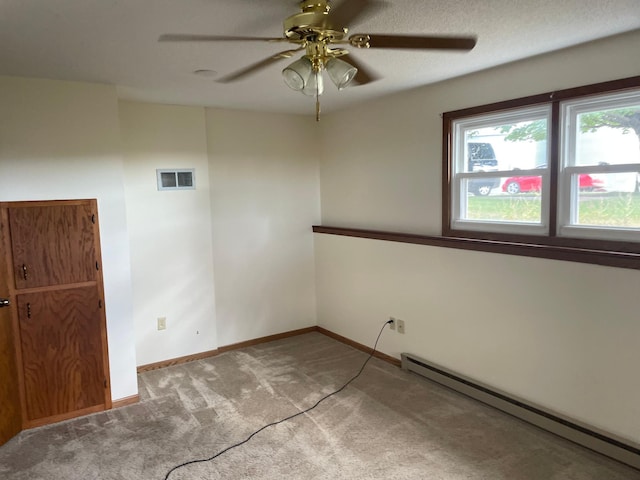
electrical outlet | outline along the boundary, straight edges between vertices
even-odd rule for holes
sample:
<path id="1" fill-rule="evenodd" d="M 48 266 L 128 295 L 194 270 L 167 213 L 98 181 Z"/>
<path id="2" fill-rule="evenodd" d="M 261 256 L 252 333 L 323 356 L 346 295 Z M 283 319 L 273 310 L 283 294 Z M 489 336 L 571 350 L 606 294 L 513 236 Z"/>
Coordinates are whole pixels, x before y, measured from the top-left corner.
<path id="1" fill-rule="evenodd" d="M 389 317 L 389 321 L 393 322 L 389 324 L 391 330 L 395 330 L 396 328 L 396 321 L 394 317 Z"/>
<path id="2" fill-rule="evenodd" d="M 157 330 L 165 330 L 166 328 L 166 317 L 158 317 L 157 320 Z"/>
<path id="3" fill-rule="evenodd" d="M 404 334 L 405 332 L 405 324 L 404 320 L 396 319 L 395 322 L 397 325 L 397 332 L 401 334 Z"/>

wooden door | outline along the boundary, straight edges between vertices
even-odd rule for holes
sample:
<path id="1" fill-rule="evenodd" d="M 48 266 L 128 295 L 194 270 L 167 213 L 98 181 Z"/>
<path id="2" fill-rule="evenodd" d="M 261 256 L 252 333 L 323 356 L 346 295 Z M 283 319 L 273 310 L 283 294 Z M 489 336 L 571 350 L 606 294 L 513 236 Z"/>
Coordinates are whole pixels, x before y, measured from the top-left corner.
<path id="1" fill-rule="evenodd" d="M 101 332 L 96 326 L 100 324 L 100 300 L 96 289 L 90 286 L 22 294 L 18 295 L 18 307 L 26 400 L 27 418 L 34 420 L 58 416 L 99 406 L 104 406 L 105 379 L 102 362 Z"/>
<path id="2" fill-rule="evenodd" d="M 106 332 L 106 318 L 104 310 L 97 209 L 96 200 L 47 202 L 15 202 L 4 204 L 10 237 L 12 279 L 19 338 L 16 339 L 20 361 L 18 366 L 19 380 L 23 388 L 22 403 L 23 427 L 28 428 L 111 408 Z"/>
<path id="3" fill-rule="evenodd" d="M 90 205 L 73 205 L 35 206 L 9 208 L 9 217 L 16 289 L 21 289 L 46 286 L 71 284 L 96 280 L 96 257 L 92 219 L 96 220 Z"/>
<path id="4" fill-rule="evenodd" d="M 18 378 L 14 329 L 13 314 L 15 307 L 13 298 L 9 294 L 9 270 L 5 253 L 8 244 L 5 237 L 4 222 L 0 222 L 0 406 L 0 445 L 4 444 L 21 430 L 22 424 L 20 389 Z"/>

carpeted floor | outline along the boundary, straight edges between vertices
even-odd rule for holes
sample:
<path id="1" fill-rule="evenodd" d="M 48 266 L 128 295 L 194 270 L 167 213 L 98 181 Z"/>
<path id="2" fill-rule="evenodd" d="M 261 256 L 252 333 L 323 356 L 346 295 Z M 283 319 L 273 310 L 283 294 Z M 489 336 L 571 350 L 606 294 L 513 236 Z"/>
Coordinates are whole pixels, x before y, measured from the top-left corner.
<path id="1" fill-rule="evenodd" d="M 345 479 L 516 480 L 640 480 L 640 472 L 578 446 L 377 359 L 372 359 L 356 381 L 309 413 L 263 431 L 247 443 L 220 456 L 215 461 L 193 464 L 174 471 L 169 480 L 228 479 Z M 368 356 L 318 333 L 313 333 L 230 352 L 201 361 L 140 374 L 139 385 L 142 400 L 139 404 L 23 432 L 0 448 L 0 478 L 10 480 L 45 479 L 84 480 L 163 480 L 171 467 L 190 460 L 206 458 L 245 438 L 265 424 L 281 419 L 310 406 L 354 376 Z"/>

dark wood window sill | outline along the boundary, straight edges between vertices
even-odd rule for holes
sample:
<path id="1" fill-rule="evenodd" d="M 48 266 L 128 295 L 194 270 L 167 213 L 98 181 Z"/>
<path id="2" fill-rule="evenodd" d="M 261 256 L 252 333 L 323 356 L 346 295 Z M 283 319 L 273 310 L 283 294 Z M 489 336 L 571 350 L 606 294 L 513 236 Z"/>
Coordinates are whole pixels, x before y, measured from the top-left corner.
<path id="1" fill-rule="evenodd" d="M 327 234 L 424 245 L 448 248 L 452 248 L 502 254 L 542 258 L 600 265 L 621 268 L 636 269 L 640 270 L 640 253 L 608 250 L 604 249 L 584 248 L 572 246 L 537 243 L 456 237 L 429 236 L 406 233 L 315 225 L 312 232 Z"/>

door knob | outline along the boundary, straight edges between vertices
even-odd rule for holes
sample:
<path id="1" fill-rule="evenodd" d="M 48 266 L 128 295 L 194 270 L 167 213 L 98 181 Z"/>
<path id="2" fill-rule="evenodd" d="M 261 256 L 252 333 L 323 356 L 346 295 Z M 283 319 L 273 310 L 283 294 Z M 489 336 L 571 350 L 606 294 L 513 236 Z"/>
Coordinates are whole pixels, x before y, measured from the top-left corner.
<path id="1" fill-rule="evenodd" d="M 10 303 L 9 299 L 0 298 L 0 308 L 7 307 L 11 306 L 10 305 Z"/>

